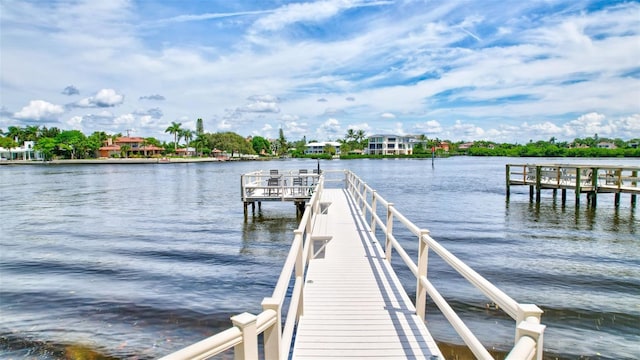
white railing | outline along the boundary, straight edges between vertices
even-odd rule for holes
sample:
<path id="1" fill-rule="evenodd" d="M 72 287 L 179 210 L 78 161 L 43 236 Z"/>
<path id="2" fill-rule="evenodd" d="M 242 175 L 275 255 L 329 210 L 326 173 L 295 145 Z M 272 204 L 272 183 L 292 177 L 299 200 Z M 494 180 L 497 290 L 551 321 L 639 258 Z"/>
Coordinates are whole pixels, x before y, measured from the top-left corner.
<path id="1" fill-rule="evenodd" d="M 316 176 L 317 181 L 311 198 L 307 204 L 298 227 L 294 232 L 294 236 L 291 247 L 278 280 L 271 296 L 263 299 L 262 304 L 263 311 L 256 316 L 248 313 L 244 313 L 231 318 L 233 327 L 166 356 L 162 360 L 197 359 L 206 359 L 234 347 L 234 358 L 239 359 L 257 359 L 259 350 L 258 341 L 258 335 L 263 334 L 263 357 L 268 360 L 273 359 L 287 359 L 291 345 L 295 326 L 303 310 L 303 293 L 304 277 L 310 255 L 311 233 L 316 216 L 321 211 L 320 200 L 324 187 L 324 176 Z M 292 293 L 288 303 L 288 311 L 283 324 L 282 320 L 282 313 L 285 303 L 287 290 L 292 279 L 294 283 Z"/>
<path id="2" fill-rule="evenodd" d="M 314 168 L 313 170 L 303 173 L 299 170 L 279 171 L 275 174 L 268 171 L 257 171 L 241 175 L 241 197 L 243 201 L 264 200 L 289 200 L 299 198 L 310 198 L 319 179 L 319 175 Z"/>
<path id="3" fill-rule="evenodd" d="M 426 306 L 426 296 L 429 295 L 478 359 L 493 359 L 489 353 L 427 278 L 427 268 L 428 250 L 432 250 L 514 319 L 516 323 L 515 344 L 507 358 L 512 360 L 529 359 L 542 360 L 543 333 L 546 326 L 540 324 L 541 311 L 536 305 L 518 303 L 493 285 L 445 249 L 429 236 L 429 231 L 416 226 L 352 172 L 347 170 L 326 172 L 344 174 L 345 186 L 361 208 L 364 218 L 369 214 L 371 231 L 375 233 L 377 224 L 385 235 L 385 252 L 387 261 L 391 261 L 392 251 L 396 251 L 417 279 L 416 312 L 424 321 Z M 291 247 L 271 297 L 264 298 L 262 302 L 263 311 L 257 315 L 242 313 L 231 318 L 233 327 L 168 355 L 160 360 L 206 359 L 233 348 L 235 359 L 250 359 L 283 360 L 289 357 L 295 327 L 303 311 L 303 296 L 304 280 L 308 262 L 312 257 L 312 229 L 317 215 L 322 212 L 321 197 L 325 184 L 325 175 L 319 177 L 312 196 L 296 229 Z M 394 236 L 393 225 L 396 220 L 418 237 L 419 247 L 417 266 Z M 288 311 L 282 323 L 282 313 L 287 299 L 286 292 L 293 279 L 293 288 L 288 304 Z M 259 355 L 258 335 L 263 335 L 263 354 Z M 379 204 L 386 210 L 386 216 L 383 220 L 377 213 Z"/>
<path id="4" fill-rule="evenodd" d="M 535 305 L 518 303 L 465 264 L 430 237 L 428 230 L 419 228 L 404 216 L 398 210 L 352 172 L 346 171 L 346 186 L 360 208 L 364 217 L 370 216 L 370 228 L 373 233 L 378 225 L 385 236 L 385 256 L 387 261 L 391 261 L 392 251 L 395 250 L 416 278 L 416 314 L 424 320 L 426 308 L 426 294 L 430 297 L 478 359 L 494 359 L 491 355 L 455 312 L 429 280 L 427 276 L 427 265 L 429 248 L 508 314 L 515 322 L 515 345 L 506 359 L 542 359 L 543 349 L 543 335 L 545 326 L 540 324 L 541 310 Z M 418 238 L 418 264 L 414 263 L 394 235 L 393 226 L 396 220 Z M 386 216 L 382 218 L 378 215 L 378 211 L 385 212 Z"/>

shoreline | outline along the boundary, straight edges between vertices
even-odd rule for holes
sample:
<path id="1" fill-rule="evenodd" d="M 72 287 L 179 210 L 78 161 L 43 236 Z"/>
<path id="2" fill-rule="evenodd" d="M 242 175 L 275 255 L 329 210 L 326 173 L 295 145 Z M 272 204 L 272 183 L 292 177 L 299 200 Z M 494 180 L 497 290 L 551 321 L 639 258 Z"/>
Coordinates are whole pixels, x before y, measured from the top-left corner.
<path id="1" fill-rule="evenodd" d="M 105 159 L 70 159 L 45 161 L 31 160 L 10 160 L 0 161 L 0 166 L 5 165 L 78 165 L 95 164 L 99 165 L 106 164 L 160 164 L 183 163 L 212 162 L 238 161 L 248 159 L 230 159 L 208 158 L 123 158 L 117 159 L 113 158 Z"/>

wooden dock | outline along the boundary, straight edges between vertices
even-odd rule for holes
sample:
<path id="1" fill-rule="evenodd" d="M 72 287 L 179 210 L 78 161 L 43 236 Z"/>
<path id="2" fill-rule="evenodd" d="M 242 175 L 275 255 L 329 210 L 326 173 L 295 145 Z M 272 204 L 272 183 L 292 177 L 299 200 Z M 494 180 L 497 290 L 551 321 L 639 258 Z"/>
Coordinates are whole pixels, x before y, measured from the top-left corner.
<path id="1" fill-rule="evenodd" d="M 317 217 L 313 229 L 314 255 L 310 262 L 303 294 L 304 301 L 303 314 L 300 318 L 293 351 L 293 359 L 345 358 L 350 357 L 386 359 L 444 359 L 422 320 L 416 314 L 416 310 L 385 257 L 384 251 L 373 236 L 353 200 L 344 189 L 325 189 L 320 200 L 326 210 Z"/>
<path id="2" fill-rule="evenodd" d="M 631 206 L 635 207 L 637 203 L 637 196 L 640 192 L 640 179 L 639 174 L 640 166 L 615 166 L 593 165 L 559 164 L 506 164 L 506 195 L 509 200 L 511 186 L 529 186 L 530 201 L 533 201 L 535 195 L 536 202 L 540 201 L 542 189 L 552 189 L 555 198 L 558 189 L 562 191 L 561 200 L 564 206 L 566 202 L 566 190 L 574 190 L 576 206 L 580 203 L 580 194 L 587 194 L 587 204 L 595 207 L 597 203 L 597 193 L 614 193 L 614 203 L 616 207 L 620 205 L 621 194 L 630 194 Z"/>
<path id="3" fill-rule="evenodd" d="M 242 175 L 243 202 L 260 201 L 287 201 L 303 195 L 292 193 L 303 187 L 306 204 L 298 228 L 294 231 L 290 250 L 272 294 L 262 300 L 262 312 L 257 315 L 244 313 L 231 317 L 232 327 L 217 334 L 165 356 L 163 360 L 207 359 L 233 348 L 234 359 L 264 359 L 268 360 L 369 358 L 382 359 L 415 359 L 440 360 L 444 359 L 426 325 L 426 303 L 428 298 L 448 321 L 476 358 L 484 360 L 494 359 L 489 352 L 430 281 L 427 274 L 429 256 L 438 256 L 455 271 L 486 296 L 488 300 L 514 320 L 514 344 L 506 360 L 542 360 L 544 326 L 540 322 L 542 311 L 536 305 L 518 303 L 470 268 L 431 237 L 428 230 L 419 228 L 352 172 L 344 170 L 315 174 L 314 185 L 264 184 L 272 175 L 258 172 Z M 411 301 L 391 265 L 392 254 L 399 257 L 412 274 L 416 285 L 415 303 Z M 416 241 L 417 257 L 411 257 L 396 238 L 397 228 Z M 341 176 L 342 188 L 324 188 L 330 174 Z M 284 191 L 269 194 L 277 186 Z"/>
<path id="4" fill-rule="evenodd" d="M 241 196 L 244 206 L 244 214 L 246 219 L 248 212 L 248 207 L 251 206 L 253 214 L 257 203 L 260 209 L 262 202 L 277 201 L 284 202 L 282 201 L 294 202 L 300 217 L 304 210 L 305 204 L 310 200 L 318 181 L 321 172 L 318 168 L 310 170 L 306 169 L 283 171 L 276 169 L 268 171 L 257 171 L 241 175 Z"/>

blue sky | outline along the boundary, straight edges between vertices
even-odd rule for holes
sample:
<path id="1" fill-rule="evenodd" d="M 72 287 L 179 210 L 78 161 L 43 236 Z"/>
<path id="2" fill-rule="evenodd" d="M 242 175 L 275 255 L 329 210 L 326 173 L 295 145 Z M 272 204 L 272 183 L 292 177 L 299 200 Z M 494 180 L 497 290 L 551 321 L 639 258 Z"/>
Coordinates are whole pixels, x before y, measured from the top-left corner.
<path id="1" fill-rule="evenodd" d="M 38 125 L 81 130 L 87 135 L 97 130 L 172 140 L 164 131 L 173 121 L 194 130 L 197 117 L 203 119 L 206 132 L 233 131 L 244 136 L 276 137 L 281 127 L 289 140 L 337 140 L 350 128 L 373 134 L 420 134 L 455 141 L 483 140 L 524 143 L 530 140 L 567 139 L 590 136 L 630 138 L 640 137 L 640 1 L 530 1 L 421 1 L 417 0 L 235 1 L 220 0 L 204 1 L 26 1 L 0 0 L 0 127 Z"/>

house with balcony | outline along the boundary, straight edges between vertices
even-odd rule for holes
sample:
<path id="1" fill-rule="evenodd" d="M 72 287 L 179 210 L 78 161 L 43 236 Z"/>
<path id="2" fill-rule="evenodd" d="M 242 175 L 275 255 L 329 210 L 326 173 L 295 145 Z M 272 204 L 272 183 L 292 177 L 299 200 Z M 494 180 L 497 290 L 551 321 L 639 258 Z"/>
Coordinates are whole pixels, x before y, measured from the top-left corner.
<path id="1" fill-rule="evenodd" d="M 379 134 L 375 135 L 369 136 L 368 141 L 368 147 L 365 153 L 372 155 L 409 155 L 413 154 L 413 147 L 418 141 L 414 136 L 403 136 Z"/>
<path id="2" fill-rule="evenodd" d="M 153 145 L 147 144 L 145 139 L 141 137 L 120 137 L 114 140 L 110 138 L 106 141 L 105 145 L 99 148 L 99 157 L 109 157 L 120 156 L 122 152 L 123 146 L 127 146 L 127 156 L 131 156 L 133 155 L 150 157 L 160 155 L 164 149 Z"/>
<path id="3" fill-rule="evenodd" d="M 332 146 L 335 150 L 335 155 L 340 155 L 340 142 L 334 142 L 328 141 L 330 142 L 312 142 L 305 145 L 305 154 L 309 155 L 316 154 L 324 154 L 327 146 Z"/>

